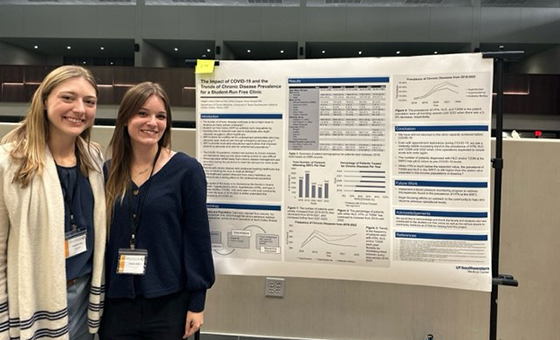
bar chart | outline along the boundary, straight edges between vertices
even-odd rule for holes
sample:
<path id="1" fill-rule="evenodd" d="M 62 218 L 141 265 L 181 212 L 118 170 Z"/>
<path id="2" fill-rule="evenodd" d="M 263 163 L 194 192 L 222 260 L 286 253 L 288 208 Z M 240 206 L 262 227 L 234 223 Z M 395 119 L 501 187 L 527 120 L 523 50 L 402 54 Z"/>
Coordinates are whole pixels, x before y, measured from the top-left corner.
<path id="1" fill-rule="evenodd" d="M 309 171 L 305 171 L 304 175 L 298 177 L 298 182 L 297 198 L 308 198 L 329 199 L 329 181 L 327 180 L 321 182 L 313 181 L 311 179 L 311 175 Z"/>
<path id="2" fill-rule="evenodd" d="M 343 180 L 339 187 L 342 186 L 341 191 L 345 193 L 361 193 L 380 194 L 384 194 L 387 192 L 386 183 L 386 176 L 385 171 L 377 170 L 340 170 Z"/>
<path id="3" fill-rule="evenodd" d="M 300 169 L 292 169 L 288 177 L 289 185 L 289 191 L 297 201 L 308 201 L 327 202 L 331 199 L 333 192 L 332 185 L 333 179 L 318 171 L 307 170 L 299 168 Z M 323 178 L 319 178 L 320 175 Z"/>

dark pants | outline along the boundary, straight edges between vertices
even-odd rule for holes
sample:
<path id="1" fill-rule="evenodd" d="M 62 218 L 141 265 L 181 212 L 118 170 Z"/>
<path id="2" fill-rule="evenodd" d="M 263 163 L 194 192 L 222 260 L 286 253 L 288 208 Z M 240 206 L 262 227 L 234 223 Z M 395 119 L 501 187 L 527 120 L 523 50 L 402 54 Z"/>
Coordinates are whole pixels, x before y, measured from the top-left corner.
<path id="1" fill-rule="evenodd" d="M 107 298 L 105 301 L 104 311 L 99 332 L 100 340 L 180 340 L 185 332 L 185 327 L 187 310 L 189 295 L 185 291 L 155 298 L 151 298 L 137 297 L 133 299 L 122 298 L 114 299 Z"/>

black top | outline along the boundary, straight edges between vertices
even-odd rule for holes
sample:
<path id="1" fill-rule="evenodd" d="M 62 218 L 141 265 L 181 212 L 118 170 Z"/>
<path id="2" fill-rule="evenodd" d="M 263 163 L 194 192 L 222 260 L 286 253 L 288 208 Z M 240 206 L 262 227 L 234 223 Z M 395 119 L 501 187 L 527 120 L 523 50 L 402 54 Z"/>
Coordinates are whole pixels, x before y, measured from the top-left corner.
<path id="1" fill-rule="evenodd" d="M 196 313 L 204 309 L 206 290 L 211 287 L 214 281 L 214 272 L 206 200 L 206 180 L 203 168 L 197 160 L 183 153 L 177 153 L 156 173 L 138 188 L 134 183 L 122 201 L 118 199 L 114 207 L 114 214 L 110 229 L 110 234 L 107 246 L 106 267 L 106 296 L 110 298 L 133 298 L 140 295 L 149 298 L 158 297 L 185 290 L 189 292 L 191 298 L 188 309 Z M 138 212 L 141 197 L 143 201 L 136 233 L 136 248 L 148 250 L 146 271 L 145 275 L 116 274 L 119 248 L 130 249 L 131 229 L 130 203 L 134 212 Z"/>
<path id="2" fill-rule="evenodd" d="M 57 165 L 57 169 L 63 194 L 65 205 L 65 235 L 66 233 L 86 230 L 86 239 L 87 251 L 66 259 L 66 268 L 67 280 L 75 279 L 92 272 L 94 235 L 93 228 L 93 212 L 94 202 L 93 193 L 88 179 L 82 175 L 77 165 L 72 167 L 65 167 Z M 76 227 L 71 226 L 75 223 Z M 72 220 L 71 215 L 73 215 L 73 222 Z"/>

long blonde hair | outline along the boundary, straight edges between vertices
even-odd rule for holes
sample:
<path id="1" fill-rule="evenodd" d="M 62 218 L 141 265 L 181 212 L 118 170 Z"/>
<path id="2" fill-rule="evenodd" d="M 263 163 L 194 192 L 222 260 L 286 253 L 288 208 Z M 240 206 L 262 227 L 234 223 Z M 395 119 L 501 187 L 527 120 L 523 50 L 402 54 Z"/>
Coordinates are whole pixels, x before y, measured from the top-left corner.
<path id="1" fill-rule="evenodd" d="M 69 79 L 82 77 L 92 85 L 98 95 L 97 84 L 94 77 L 90 71 L 78 66 L 61 66 L 50 72 L 44 79 L 34 94 L 25 118 L 18 126 L 3 137 L 2 144 L 10 143 L 12 147 L 10 154 L 12 161 L 21 163 L 14 176 L 13 182 L 20 184 L 23 188 L 27 187 L 35 174 L 41 175 L 45 164 L 45 153 L 50 131 L 46 110 L 45 101 L 54 89 Z M 87 176 L 88 169 L 99 171 L 92 159 L 90 152 L 90 145 L 100 155 L 100 151 L 98 146 L 90 142 L 91 126 L 83 131 L 76 141 L 76 146 L 78 151 L 80 171 Z"/>
<path id="2" fill-rule="evenodd" d="M 107 215 L 110 224 L 113 214 L 113 208 L 118 197 L 122 201 L 127 189 L 131 182 L 130 170 L 133 152 L 130 137 L 127 126 L 130 119 L 136 115 L 148 99 L 154 94 L 164 102 L 166 113 L 166 128 L 158 143 L 162 147 L 170 148 L 171 136 L 171 129 L 172 121 L 171 110 L 167 94 L 159 84 L 150 82 L 144 82 L 136 85 L 129 89 L 125 94 L 122 100 L 119 108 L 113 135 L 109 145 L 112 155 L 111 163 L 106 184 L 106 193 Z"/>

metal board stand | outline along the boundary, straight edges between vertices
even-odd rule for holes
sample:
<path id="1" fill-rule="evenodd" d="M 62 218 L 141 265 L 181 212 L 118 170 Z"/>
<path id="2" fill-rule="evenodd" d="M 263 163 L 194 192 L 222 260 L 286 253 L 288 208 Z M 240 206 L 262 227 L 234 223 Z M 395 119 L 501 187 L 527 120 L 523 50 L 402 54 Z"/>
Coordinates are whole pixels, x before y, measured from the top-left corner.
<path id="1" fill-rule="evenodd" d="M 503 148 L 503 89 L 504 65 L 506 61 L 513 61 L 521 59 L 524 53 L 523 51 L 500 51 L 496 52 L 482 52 L 483 58 L 493 58 L 496 68 L 495 74 L 496 82 L 496 126 L 495 133 L 496 137 L 495 156 L 492 160 L 492 165 L 494 169 L 494 201 L 493 218 L 492 241 L 492 283 L 489 340 L 497 340 L 497 313 L 498 291 L 499 285 L 511 286 L 518 287 L 518 282 L 512 275 L 506 274 L 499 274 L 500 237 L 501 207 L 502 178 L 503 162 L 502 154 Z"/>

